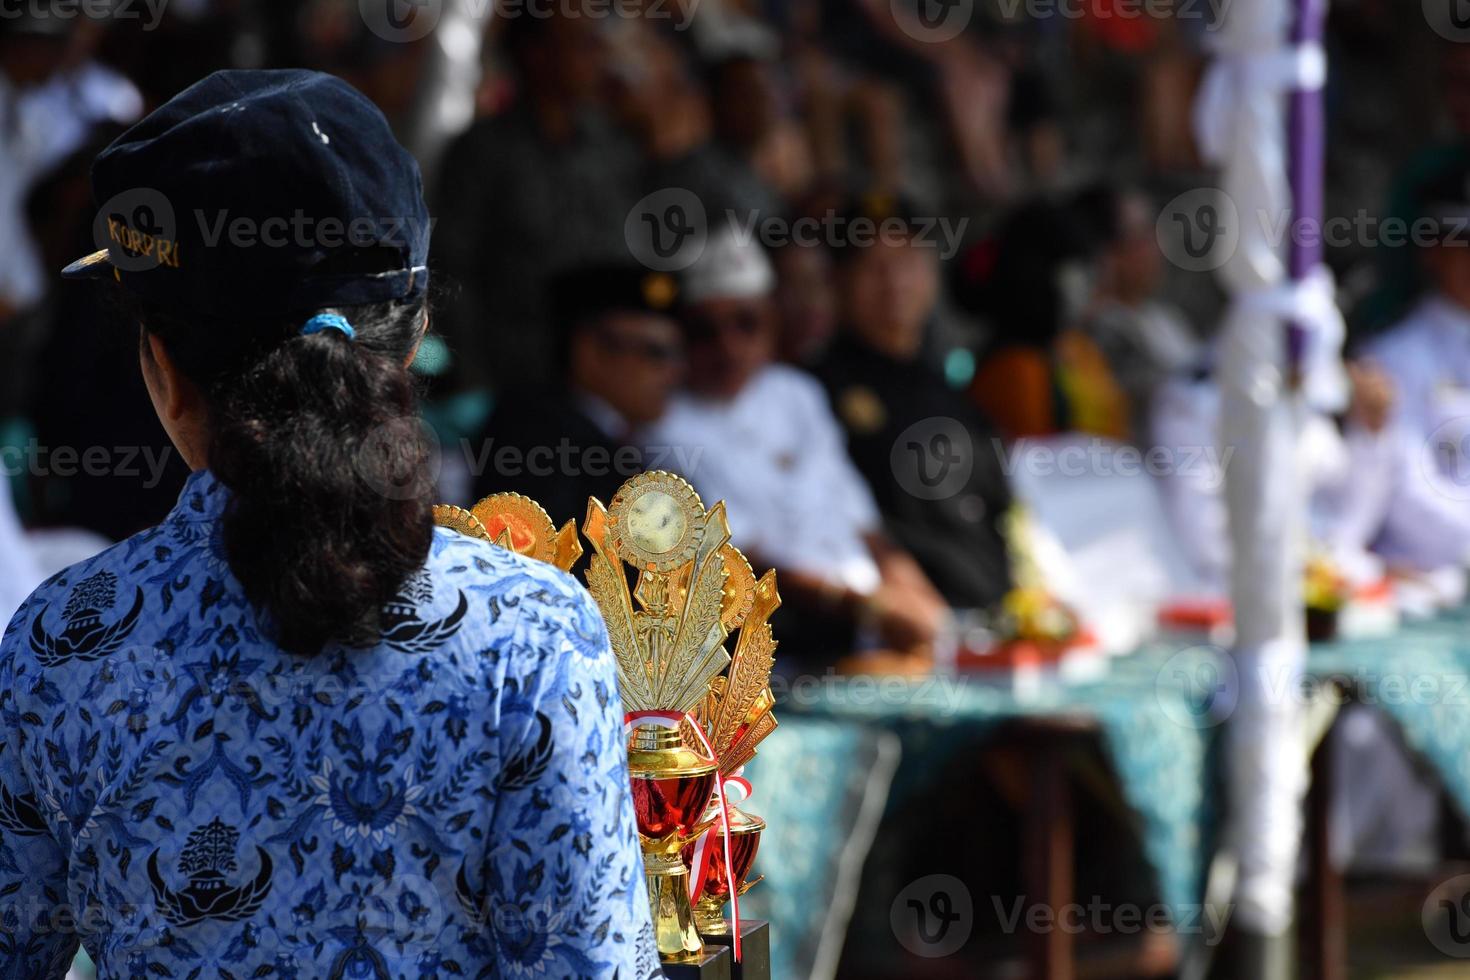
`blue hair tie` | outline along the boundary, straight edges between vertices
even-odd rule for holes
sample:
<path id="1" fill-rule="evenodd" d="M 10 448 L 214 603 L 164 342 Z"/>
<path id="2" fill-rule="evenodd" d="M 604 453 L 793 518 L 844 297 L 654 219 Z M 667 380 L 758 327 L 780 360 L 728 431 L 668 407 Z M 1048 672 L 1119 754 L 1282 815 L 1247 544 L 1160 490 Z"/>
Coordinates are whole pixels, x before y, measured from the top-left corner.
<path id="1" fill-rule="evenodd" d="M 327 330 L 338 330 L 350 340 L 355 339 L 355 330 L 347 319 L 339 314 L 331 313 L 321 313 L 313 316 L 304 323 L 300 331 L 303 336 L 317 333 Z"/>

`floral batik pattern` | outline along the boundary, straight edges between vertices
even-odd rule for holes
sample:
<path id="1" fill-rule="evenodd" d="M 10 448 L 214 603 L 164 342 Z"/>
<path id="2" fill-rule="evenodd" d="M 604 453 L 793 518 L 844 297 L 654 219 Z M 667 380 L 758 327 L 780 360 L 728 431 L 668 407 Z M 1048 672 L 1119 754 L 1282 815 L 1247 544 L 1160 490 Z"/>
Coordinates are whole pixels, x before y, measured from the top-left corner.
<path id="1" fill-rule="evenodd" d="M 659 975 L 630 797 L 621 710 L 606 633 L 595 605 L 574 580 L 550 566 L 438 528 L 427 565 L 385 610 L 383 640 L 372 650 L 330 647 L 315 657 L 294 657 L 276 648 L 222 557 L 218 524 L 229 494 L 208 472 L 198 472 L 165 522 L 53 577 L 25 602 L 0 643 L 0 978 L 62 978 L 80 942 L 106 978 L 620 978 L 641 980 Z"/>

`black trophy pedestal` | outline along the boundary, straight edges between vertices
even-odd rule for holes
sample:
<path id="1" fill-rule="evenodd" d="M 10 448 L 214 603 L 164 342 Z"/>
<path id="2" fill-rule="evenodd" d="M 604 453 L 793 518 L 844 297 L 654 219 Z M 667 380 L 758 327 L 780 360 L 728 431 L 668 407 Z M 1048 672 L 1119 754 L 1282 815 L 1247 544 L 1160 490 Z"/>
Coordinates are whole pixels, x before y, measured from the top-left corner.
<path id="1" fill-rule="evenodd" d="M 663 973 L 668 980 L 733 980 L 732 970 L 733 960 L 732 951 L 727 947 L 706 941 L 703 954 L 697 959 L 688 962 L 673 964 L 666 962 L 662 964 Z"/>
<path id="2" fill-rule="evenodd" d="M 733 935 L 701 935 L 707 949 L 719 945 L 731 950 L 732 956 L 731 974 L 732 980 L 770 980 L 770 956 L 769 923 L 761 920 L 743 920 L 741 926 L 742 960 L 737 963 L 733 962 Z M 727 927 L 732 924 L 726 919 Z"/>

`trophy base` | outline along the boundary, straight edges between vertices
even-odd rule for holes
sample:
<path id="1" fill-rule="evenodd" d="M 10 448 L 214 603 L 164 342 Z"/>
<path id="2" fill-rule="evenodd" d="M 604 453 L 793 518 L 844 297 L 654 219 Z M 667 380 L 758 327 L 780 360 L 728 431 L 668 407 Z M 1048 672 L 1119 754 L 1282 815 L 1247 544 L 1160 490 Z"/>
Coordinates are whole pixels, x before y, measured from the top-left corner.
<path id="1" fill-rule="evenodd" d="M 771 974 L 769 922 L 760 920 L 741 919 L 741 962 L 733 963 L 733 935 L 730 920 L 723 920 L 724 928 L 723 932 L 702 933 L 709 949 L 723 947 L 732 950 L 732 980 L 770 980 Z"/>
<path id="2" fill-rule="evenodd" d="M 732 980 L 740 974 L 731 971 L 738 968 L 733 965 L 733 953 L 728 947 L 713 944 L 705 947 L 703 952 L 678 961 L 663 961 L 661 965 L 664 976 L 669 980 Z"/>
<path id="3" fill-rule="evenodd" d="M 688 872 L 676 858 L 671 861 L 661 861 L 646 855 L 646 869 L 645 878 L 652 912 L 656 943 L 660 958 L 666 962 L 677 962 L 700 956 L 705 950 L 695 926 L 687 889 Z"/>
<path id="4" fill-rule="evenodd" d="M 701 896 L 692 906 L 693 915 L 696 928 L 701 937 L 707 939 L 715 935 L 729 936 L 731 923 L 723 917 L 725 902 L 706 895 Z"/>

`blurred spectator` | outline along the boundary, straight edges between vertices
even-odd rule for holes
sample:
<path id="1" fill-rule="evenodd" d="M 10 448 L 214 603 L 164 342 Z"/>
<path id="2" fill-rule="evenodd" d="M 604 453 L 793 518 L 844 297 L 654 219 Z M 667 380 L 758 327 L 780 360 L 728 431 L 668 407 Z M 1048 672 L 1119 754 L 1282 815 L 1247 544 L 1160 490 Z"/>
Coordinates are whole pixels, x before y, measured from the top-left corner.
<path id="1" fill-rule="evenodd" d="M 6 259 L 0 266 L 0 323 L 40 301 L 53 270 L 43 269 L 24 214 L 24 200 L 37 179 L 83 145 L 99 124 L 131 122 L 143 112 L 140 94 L 127 80 L 92 60 L 101 31 L 96 22 L 78 18 L 74 9 L 46 0 L 36 0 L 5 11 L 0 18 L 0 252 Z"/>
<path id="2" fill-rule="evenodd" d="M 474 446 L 475 500 L 495 492 L 517 491 L 541 503 L 558 524 L 570 518 L 583 519 L 590 495 L 607 503 L 622 482 L 642 469 L 643 454 L 633 445 L 633 431 L 660 418 L 681 374 L 684 338 L 670 312 L 676 298 L 676 282 L 670 275 L 622 265 L 579 267 L 553 279 L 551 302 L 556 314 L 559 382 L 547 388 L 513 393 L 495 407 L 481 442 Z"/>
<path id="3" fill-rule="evenodd" d="M 1444 106 L 1444 133 L 1417 152 L 1399 168 L 1384 206 L 1383 222 L 1401 222 L 1408 226 L 1423 215 L 1423 191 L 1445 175 L 1470 166 L 1470 45 L 1446 41 L 1437 47 L 1441 58 L 1435 86 L 1436 102 Z M 1369 330 L 1382 330 L 1406 316 L 1419 296 L 1435 287 L 1429 267 L 1411 246 L 1376 248 L 1375 290 L 1354 312 L 1359 327 Z"/>
<path id="4" fill-rule="evenodd" d="M 1102 352 L 1133 412 L 1132 427 L 1137 438 L 1148 439 L 1147 421 L 1155 391 L 1167 379 L 1191 373 L 1202 367 L 1202 348 L 1181 311 L 1157 298 L 1163 281 L 1163 259 L 1154 234 L 1154 215 L 1146 195 L 1136 190 L 1099 185 L 1084 192 L 1077 201 L 1079 216 L 1095 237 L 1098 252 L 1094 290 L 1082 328 Z"/>
<path id="5" fill-rule="evenodd" d="M 726 501 L 732 534 L 756 565 L 777 568 L 784 602 L 776 629 L 793 658 L 831 662 L 850 654 L 861 642 L 872 656 L 859 664 L 870 669 L 909 669 L 925 664 L 948 610 L 912 557 L 883 537 L 879 515 L 868 487 L 847 456 L 841 432 L 819 383 L 794 368 L 774 362 L 777 334 L 773 301 L 774 273 L 761 246 L 727 227 L 713 233 L 697 263 L 687 272 L 682 312 L 689 341 L 689 390 L 674 397 L 667 414 L 646 437 L 651 447 L 681 450 L 688 461 L 685 474 L 707 501 Z"/>
<path id="6" fill-rule="evenodd" d="M 727 151 L 746 163 L 767 185 L 786 198 L 799 193 L 809 185 L 812 177 L 812 161 L 801 131 L 785 113 L 778 99 L 775 66 L 767 59 L 747 54 L 734 54 L 714 64 L 709 72 L 715 137 Z"/>
<path id="7" fill-rule="evenodd" d="M 699 199 L 707 215 L 717 218 L 733 211 L 740 219 L 765 218 L 782 212 L 781 197 L 758 171 L 746 141 L 758 146 L 775 123 L 775 110 L 766 75 L 756 73 L 756 91 L 748 94 L 763 104 L 748 110 L 739 122 L 724 118 L 725 127 L 735 133 L 717 137 L 715 119 L 740 114 L 724 105 L 712 104 L 704 82 L 674 39 L 653 29 L 644 20 L 619 25 L 612 51 L 612 71 L 618 82 L 618 109 L 624 121 L 640 140 L 646 160 L 640 186 L 647 194 L 674 187 L 689 190 Z M 717 69 L 711 77 L 718 80 L 721 72 Z"/>
<path id="8" fill-rule="evenodd" d="M 505 25 L 501 43 L 515 70 L 516 93 L 507 111 L 476 122 L 447 151 L 437 191 L 436 262 L 460 290 L 446 300 L 438 322 L 471 383 L 491 382 L 502 389 L 547 382 L 554 374 L 544 298 L 549 277 L 575 264 L 626 258 L 623 223 L 636 199 L 639 161 L 635 145 L 605 113 L 607 18 L 591 16 L 579 6 L 558 4 L 495 21 Z"/>
<path id="9" fill-rule="evenodd" d="M 963 305 L 985 318 L 993 333 L 980 357 L 970 391 L 978 404 L 1008 438 L 1048 435 L 1072 431 L 1118 439 L 1129 436 L 1128 403 L 1097 344 L 1077 327 L 1092 289 L 1094 271 L 1087 236 L 1083 234 L 1072 211 L 1046 200 L 1036 200 L 1013 211 L 1003 222 L 994 238 L 979 242 L 960 257 L 957 294 Z"/>
<path id="10" fill-rule="evenodd" d="M 110 540 L 120 540 L 162 519 L 175 503 L 189 470 L 171 444 L 150 403 L 138 363 L 139 325 L 119 323 L 97 289 L 75 284 L 57 285 L 25 320 L 32 326 L 39 349 L 24 360 L 24 376 L 13 389 L 24 401 L 27 416 L 33 419 L 37 451 L 29 465 L 36 526 L 86 529 Z M 36 231 L 45 268 L 58 271 L 71 259 L 95 250 L 90 172 L 91 161 L 119 130 L 110 126 L 33 188 L 26 209 Z"/>
<path id="11" fill-rule="evenodd" d="M 1352 384 L 1349 406 L 1340 420 L 1312 411 L 1304 415 L 1298 451 L 1299 475 L 1308 502 L 1309 531 L 1313 548 L 1329 559 L 1353 587 L 1374 585 L 1383 579 L 1385 564 L 1370 552 L 1383 529 L 1391 497 L 1400 481 L 1396 468 L 1401 455 L 1388 424 L 1396 394 L 1387 376 L 1371 362 L 1353 361 L 1346 366 Z M 1226 591 L 1230 557 L 1223 487 L 1229 456 L 1201 451 L 1217 447 L 1221 405 L 1219 388 L 1208 375 L 1171 377 L 1156 389 L 1149 426 L 1154 445 L 1167 449 L 1175 463 L 1162 474 L 1160 488 L 1168 519 L 1204 593 L 1222 595 Z"/>
<path id="12" fill-rule="evenodd" d="M 882 235 L 868 248 L 851 245 L 838 249 L 842 332 L 816 370 L 826 386 L 836 415 L 845 428 L 850 454 L 873 492 L 889 535 L 913 555 L 949 604 L 959 608 L 987 608 L 996 605 L 1009 587 L 1011 572 L 1001 523 L 1010 504 L 1010 492 L 996 452 L 996 432 L 969 400 L 951 388 L 919 355 L 939 291 L 940 279 L 935 243 L 916 239 L 902 203 L 880 197 L 853 213 L 881 223 L 902 219 L 904 232 Z M 952 486 L 944 478 L 951 471 L 969 475 Z M 953 420 L 959 432 L 951 432 L 939 426 Z"/>
<path id="13" fill-rule="evenodd" d="M 1470 446 L 1470 230 L 1470 162 L 1462 159 L 1444 167 L 1417 188 L 1415 214 L 1433 230 L 1432 241 L 1415 250 L 1428 285 L 1427 293 L 1403 320 L 1367 346 L 1364 353 L 1387 373 L 1398 395 L 1390 421 L 1399 449 L 1386 523 L 1376 548 L 1388 561 L 1421 570 L 1449 566 L 1461 568 L 1470 554 L 1470 508 L 1464 504 L 1464 476 L 1470 463 L 1465 447 Z"/>
<path id="14" fill-rule="evenodd" d="M 772 254 L 777 277 L 776 302 L 780 325 L 778 346 L 780 359 L 792 364 L 810 366 L 818 360 L 831 342 L 837 326 L 837 298 L 832 279 L 832 255 L 822 244 L 789 242 Z"/>

